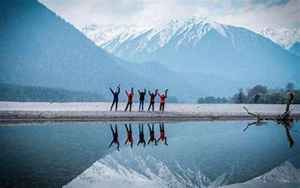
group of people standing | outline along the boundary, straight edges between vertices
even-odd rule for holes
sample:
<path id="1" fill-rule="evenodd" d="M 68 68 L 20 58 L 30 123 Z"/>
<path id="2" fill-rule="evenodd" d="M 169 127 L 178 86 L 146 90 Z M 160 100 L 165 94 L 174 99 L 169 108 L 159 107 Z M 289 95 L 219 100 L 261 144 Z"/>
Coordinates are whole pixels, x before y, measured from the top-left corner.
<path id="1" fill-rule="evenodd" d="M 164 93 L 159 93 L 158 90 L 157 88 L 154 92 L 152 92 L 149 90 L 148 89 L 148 94 L 150 98 L 148 109 L 149 112 L 150 110 L 154 111 L 155 99 L 157 95 L 160 97 L 160 102 L 159 111 L 163 112 L 165 108 L 166 99 L 167 97 L 168 89 L 165 90 Z M 113 101 L 110 108 L 110 111 L 112 111 L 114 106 L 115 106 L 115 111 L 119 110 L 118 109 L 118 106 L 120 90 L 120 86 L 119 84 L 115 90 L 114 91 L 111 87 L 110 90 L 113 96 Z M 132 89 L 128 92 L 126 89 L 125 92 L 126 96 L 127 94 L 127 102 L 126 106 L 124 110 L 125 111 L 129 110 L 130 113 L 132 111 L 132 107 L 134 95 L 134 88 L 130 88 Z M 147 90 L 145 89 L 143 90 L 138 90 L 139 98 L 139 111 L 144 111 L 144 107 L 145 99 L 147 92 Z"/>
<path id="2" fill-rule="evenodd" d="M 167 141 L 167 137 L 165 132 L 164 123 L 160 123 L 159 125 L 160 131 L 160 136 L 157 138 L 155 138 L 154 124 L 153 123 L 151 127 L 150 124 L 147 124 L 149 131 L 149 138 L 147 144 L 154 143 L 156 146 L 159 141 L 160 141 L 164 143 L 166 145 L 168 145 Z M 112 134 L 113 138 L 109 146 L 109 148 L 114 144 L 118 145 L 117 146 L 118 151 L 120 146 L 118 130 L 117 125 L 115 125 L 114 129 L 112 125 L 111 124 L 110 127 Z M 126 132 L 127 138 L 126 136 L 125 144 L 129 144 L 132 149 L 133 146 L 133 141 L 134 143 L 132 128 L 131 124 L 127 125 L 126 123 L 125 125 Z M 146 146 L 146 142 L 144 132 L 144 126 L 143 124 L 139 124 L 139 139 L 137 145 L 138 146 L 139 144 L 143 144 L 144 148 Z"/>

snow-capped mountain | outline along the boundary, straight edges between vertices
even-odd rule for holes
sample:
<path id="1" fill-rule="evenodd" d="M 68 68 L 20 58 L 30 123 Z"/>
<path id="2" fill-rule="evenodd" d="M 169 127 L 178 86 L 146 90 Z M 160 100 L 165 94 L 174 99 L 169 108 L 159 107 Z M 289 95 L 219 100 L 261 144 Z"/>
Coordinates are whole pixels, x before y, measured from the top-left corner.
<path id="1" fill-rule="evenodd" d="M 227 36 L 225 31 L 226 25 L 217 24 L 216 22 L 209 22 L 208 20 L 204 19 L 191 18 L 186 20 L 173 20 L 165 25 L 161 25 L 154 27 L 148 29 L 138 33 L 131 34 L 127 32 L 121 34 L 111 40 L 104 43 L 100 46 L 108 51 L 120 56 L 124 55 L 122 53 L 124 47 L 131 50 L 125 50 L 127 55 L 134 48 L 133 54 L 136 51 L 144 53 L 144 52 L 149 53 L 155 52 L 157 50 L 163 48 L 171 42 L 176 38 L 175 49 L 180 48 L 180 46 L 190 45 L 195 46 L 201 39 L 204 36 L 211 30 L 214 29 L 222 35 L 226 37 Z M 128 37 L 124 40 L 123 35 Z"/>
<path id="2" fill-rule="evenodd" d="M 82 32 L 97 45 L 100 46 L 105 43 L 115 38 L 116 37 L 121 37 L 120 41 L 125 40 L 128 38 L 128 37 L 143 31 L 147 29 L 143 27 L 138 27 L 134 25 L 117 25 L 119 26 L 114 25 L 110 25 L 100 26 L 96 24 L 92 24 L 90 25 L 86 25 L 85 27 L 81 28 L 81 32 Z"/>
<path id="3" fill-rule="evenodd" d="M 284 28 L 265 28 L 257 32 L 264 36 L 270 39 L 274 42 L 278 44 L 284 48 L 288 48 L 294 43 L 298 41 L 300 41 L 300 29 L 295 29 L 297 28 L 292 29 Z"/>
<path id="4" fill-rule="evenodd" d="M 237 85 L 250 85 L 260 83 L 278 87 L 284 85 L 289 81 L 299 83 L 299 77 L 295 71 L 299 68 L 299 57 L 293 55 L 283 48 L 266 37 L 244 28 L 225 25 L 204 19 L 191 18 L 184 20 L 174 20 L 167 24 L 152 28 L 140 33 L 132 35 L 124 40 L 119 36 L 101 45 L 104 49 L 121 58 L 134 62 L 143 62 L 150 61 L 159 62 L 163 64 L 168 68 L 181 73 L 186 73 L 193 85 L 199 84 L 199 80 L 203 80 L 203 84 L 210 80 L 204 78 L 219 78 L 214 80 L 225 80 L 229 86 L 238 81 Z M 271 66 L 273 71 L 268 71 Z M 251 76 L 247 75 L 251 72 Z M 214 85 L 216 83 L 210 82 Z"/>

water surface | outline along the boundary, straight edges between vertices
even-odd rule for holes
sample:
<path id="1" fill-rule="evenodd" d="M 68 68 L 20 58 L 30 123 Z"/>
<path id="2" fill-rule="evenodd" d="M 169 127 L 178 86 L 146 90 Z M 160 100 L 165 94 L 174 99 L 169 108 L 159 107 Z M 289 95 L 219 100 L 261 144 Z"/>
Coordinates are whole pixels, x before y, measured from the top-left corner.
<path id="1" fill-rule="evenodd" d="M 261 126 L 254 125 L 245 129 L 249 121 L 235 121 L 217 122 L 194 122 L 164 123 L 168 146 L 160 141 L 157 145 L 153 143 L 137 145 L 139 137 L 138 123 L 131 123 L 133 134 L 133 144 L 131 149 L 130 144 L 125 145 L 126 135 L 125 123 L 112 123 L 112 128 L 118 127 L 120 151 L 117 150 L 117 145 L 113 144 L 111 148 L 107 148 L 112 140 L 112 134 L 109 123 L 88 122 L 38 123 L 7 125 L 3 124 L 0 128 L 0 145 L 1 149 L 0 158 L 1 167 L 0 172 L 0 187 L 61 187 L 65 185 L 70 188 L 82 185 L 100 185 L 113 186 L 118 181 L 125 186 L 127 182 L 131 185 L 143 185 L 175 187 L 202 187 L 215 185 L 217 186 L 233 184 L 252 180 L 287 162 L 296 169 L 300 167 L 300 149 L 299 144 L 300 138 L 299 123 L 295 123 L 288 129 L 281 125 L 270 122 Z M 160 137 L 159 123 L 154 123 L 155 139 Z M 143 123 L 146 143 L 149 137 L 148 123 Z M 295 143 L 291 145 L 291 138 Z M 91 174 L 92 171 L 97 173 Z"/>

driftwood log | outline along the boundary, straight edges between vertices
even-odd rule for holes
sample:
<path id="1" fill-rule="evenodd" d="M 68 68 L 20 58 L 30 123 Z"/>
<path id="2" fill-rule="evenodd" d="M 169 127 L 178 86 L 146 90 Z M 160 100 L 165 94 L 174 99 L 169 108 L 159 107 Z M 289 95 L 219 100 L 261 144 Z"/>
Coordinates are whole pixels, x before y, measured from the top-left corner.
<path id="1" fill-rule="evenodd" d="M 249 111 L 247 107 L 244 106 L 243 109 L 251 116 L 256 118 L 256 121 L 248 124 L 243 130 L 244 131 L 246 131 L 250 126 L 254 125 L 258 126 L 262 125 L 266 123 L 266 121 L 275 121 L 278 125 L 282 125 L 285 129 L 285 131 L 289 145 L 289 147 L 292 147 L 294 145 L 294 141 L 290 133 L 290 130 L 292 126 L 293 121 L 294 121 L 291 115 L 291 106 L 294 99 L 294 94 L 291 92 L 288 93 L 288 98 L 285 110 L 282 114 L 275 118 L 276 119 L 272 118 L 264 117 L 264 116 L 258 113 L 252 112 Z"/>

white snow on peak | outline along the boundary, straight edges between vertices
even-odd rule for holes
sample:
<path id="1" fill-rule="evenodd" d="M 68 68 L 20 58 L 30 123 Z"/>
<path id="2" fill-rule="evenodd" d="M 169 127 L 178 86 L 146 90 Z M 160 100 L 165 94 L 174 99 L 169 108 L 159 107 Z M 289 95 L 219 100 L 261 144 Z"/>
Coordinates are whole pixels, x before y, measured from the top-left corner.
<path id="1" fill-rule="evenodd" d="M 118 37 L 120 41 L 124 41 L 125 40 L 129 37 L 144 31 L 148 28 L 144 27 L 140 27 L 133 25 L 121 25 L 117 26 L 113 25 L 102 25 L 92 24 L 90 25 L 86 25 L 85 27 L 81 28 L 81 32 L 83 33 L 91 40 L 97 45 L 100 46 L 107 42 L 112 40 Z"/>
<path id="2" fill-rule="evenodd" d="M 217 187 L 224 183 L 224 179 L 227 175 L 222 175 L 214 181 L 211 180 L 200 172 L 201 171 L 196 172 L 192 170 L 184 168 L 177 163 L 177 173 L 169 167 L 168 164 L 149 155 L 145 154 L 139 154 L 128 148 L 126 149 L 123 148 L 120 152 L 114 152 L 97 161 L 90 167 L 77 177 L 63 187 L 66 188 L 74 188 L 89 187 L 93 188 L 100 187 L 109 187 L 113 188 L 126 187 L 136 188 L 140 187 L 147 188 L 157 187 L 162 188 L 166 188 L 173 187 L 171 188 L 194 187 Z M 123 159 L 125 155 L 127 159 Z"/>
<path id="3" fill-rule="evenodd" d="M 267 27 L 257 32 L 260 34 L 270 39 L 274 42 L 278 44 L 284 48 L 288 49 L 291 45 L 298 41 L 300 41 L 300 29 L 295 28 L 291 29 L 287 28 L 273 28 Z"/>
<path id="4" fill-rule="evenodd" d="M 193 17 L 188 19 L 180 20 L 172 20 L 166 24 L 160 24 L 154 27 L 144 30 L 140 30 L 140 32 L 131 33 L 129 32 L 121 33 L 117 36 L 111 40 L 101 45 L 100 46 L 109 51 L 113 52 L 117 49 L 124 44 L 129 46 L 137 52 L 140 51 L 152 52 L 167 45 L 170 42 L 176 42 L 175 45 L 177 48 L 182 45 L 195 45 L 199 41 L 206 35 L 209 31 L 214 30 L 219 33 L 225 37 L 229 36 L 228 35 L 226 30 L 227 26 L 211 21 L 207 19 Z M 133 40 L 137 38 L 139 40 Z M 131 47 L 134 46 L 134 48 Z"/>
<path id="5" fill-rule="evenodd" d="M 74 188 L 89 187 L 93 188 L 100 187 L 109 187 L 113 188 L 126 187 L 136 188 L 138 187 L 149 188 L 153 187 L 166 188 L 170 187 L 174 188 L 191 187 L 189 188 L 204 187 L 225 187 L 230 188 L 243 187 L 247 187 L 247 185 L 252 185 L 252 187 L 268 185 L 275 185 L 284 183 L 289 184 L 300 185 L 300 171 L 294 167 L 291 163 L 287 161 L 269 171 L 257 177 L 243 183 L 227 185 L 229 174 L 223 174 L 212 181 L 200 171 L 195 171 L 180 165 L 176 160 L 172 166 L 167 162 L 157 159 L 143 150 L 138 151 L 127 148 L 123 148 L 120 152 L 115 151 L 98 160 L 90 167 L 74 179 L 64 186 L 64 188 Z"/>
<path id="6" fill-rule="evenodd" d="M 266 173 L 260 176 L 250 180 L 243 183 L 240 183 L 229 185 L 224 186 L 224 188 L 229 188 L 252 187 L 262 188 L 269 187 L 275 188 L 280 187 L 300 187 L 300 170 L 295 168 L 289 161 L 285 161 L 285 162 Z"/>

